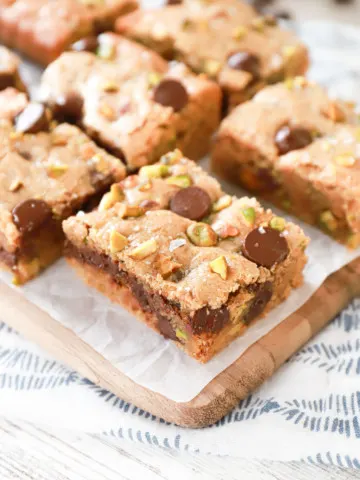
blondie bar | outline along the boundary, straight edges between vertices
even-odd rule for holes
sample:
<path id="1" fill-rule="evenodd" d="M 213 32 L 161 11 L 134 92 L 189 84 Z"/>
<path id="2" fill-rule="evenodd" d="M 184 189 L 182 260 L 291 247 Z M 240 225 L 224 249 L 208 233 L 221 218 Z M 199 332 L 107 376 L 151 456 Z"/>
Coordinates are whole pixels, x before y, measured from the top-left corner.
<path id="1" fill-rule="evenodd" d="M 168 63 L 157 54 L 140 45 L 112 33 L 106 33 L 97 37 L 90 37 L 73 45 L 74 52 L 65 53 L 47 68 L 43 76 L 41 88 L 43 99 L 54 111 L 57 115 L 78 122 L 90 136 L 111 152 L 124 160 L 129 170 L 135 170 L 146 164 L 158 161 L 161 155 L 176 147 L 180 148 L 188 155 L 195 159 L 199 159 L 208 152 L 211 137 L 220 123 L 221 91 L 217 84 L 200 75 L 193 74 L 181 63 Z"/>
<path id="2" fill-rule="evenodd" d="M 142 167 L 137 175 L 131 175 L 121 182 L 114 184 L 101 200 L 98 210 L 86 214 L 80 213 L 66 220 L 63 225 L 67 241 L 65 252 L 69 262 L 91 286 L 95 287 L 112 300 L 122 305 L 156 331 L 175 342 L 180 348 L 200 362 L 206 362 L 215 354 L 244 332 L 249 324 L 284 300 L 293 288 L 301 284 L 303 268 L 306 262 L 305 249 L 309 241 L 299 227 L 276 216 L 269 210 L 264 210 L 254 198 L 236 198 L 225 194 L 217 181 L 177 150 L 164 156 L 159 163 Z"/>
<path id="3" fill-rule="evenodd" d="M 30 103 L 11 120 L 0 117 L 0 266 L 12 270 L 15 284 L 21 284 L 31 279 L 60 256 L 63 244 L 62 220 L 73 214 L 98 198 L 113 182 L 121 180 L 125 175 L 125 168 L 119 159 L 114 158 L 98 147 L 83 133 L 77 127 L 66 124 L 56 126 L 52 125 L 49 113 L 42 104 Z"/>
<path id="4" fill-rule="evenodd" d="M 116 24 L 116 30 L 120 33 L 144 44 L 155 50 L 168 59 L 177 59 L 187 64 L 196 72 L 202 72 L 217 80 L 224 92 L 224 107 L 230 109 L 247 100 L 266 85 L 281 81 L 286 77 L 304 74 L 308 66 L 308 55 L 305 46 L 290 32 L 277 27 L 274 17 L 261 16 L 250 6 L 237 0 L 221 0 L 217 1 L 189 0 L 173 2 L 165 7 L 151 10 L 140 10 L 119 19 Z"/>
<path id="5" fill-rule="evenodd" d="M 48 64 L 61 54 L 70 44 L 83 37 L 101 32 L 112 28 L 116 18 L 137 8 L 137 0 L 10 0 L 0 0 L 0 41 L 9 46 L 17 49 L 36 61 L 44 65 Z"/>
<path id="6" fill-rule="evenodd" d="M 266 88 L 256 95 L 253 100 L 240 106 L 222 123 L 213 152 L 212 163 L 214 170 L 221 176 L 265 197 L 311 224 L 317 225 L 339 241 L 353 247 L 360 245 L 360 128 L 356 126 L 357 116 L 352 105 L 330 99 L 325 90 L 300 76 L 281 84 Z"/>

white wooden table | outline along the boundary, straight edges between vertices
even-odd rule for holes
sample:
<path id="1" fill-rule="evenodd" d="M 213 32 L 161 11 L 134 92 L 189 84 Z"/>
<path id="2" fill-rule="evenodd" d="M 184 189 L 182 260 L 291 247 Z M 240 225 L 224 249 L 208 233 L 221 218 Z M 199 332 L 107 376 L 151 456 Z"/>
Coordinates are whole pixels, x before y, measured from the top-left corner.
<path id="1" fill-rule="evenodd" d="M 344 480 L 360 477 L 359 472 L 294 463 L 284 463 L 245 459 L 221 458 L 200 455 L 192 456 L 188 454 L 140 445 L 124 441 L 115 445 L 111 444 L 105 439 L 63 431 L 52 432 L 39 425 L 33 425 L 0 417 L 0 480 L 112 480 L 193 479 L 210 480 L 214 479 L 271 480 Z M 280 0 L 277 6 L 291 11 L 301 20 L 321 18 L 347 22 L 360 25 L 360 0 L 350 5 L 335 5 L 332 0 Z"/>

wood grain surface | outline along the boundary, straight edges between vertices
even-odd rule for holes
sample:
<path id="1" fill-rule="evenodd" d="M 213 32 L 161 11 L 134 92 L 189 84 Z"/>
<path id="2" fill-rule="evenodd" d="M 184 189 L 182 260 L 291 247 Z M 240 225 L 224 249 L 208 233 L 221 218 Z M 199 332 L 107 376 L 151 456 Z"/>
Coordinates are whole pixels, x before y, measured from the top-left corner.
<path id="1" fill-rule="evenodd" d="M 37 343 L 61 361 L 69 365 L 91 381 L 111 391 L 121 398 L 159 417 L 182 426 L 195 428 L 209 425 L 220 419 L 242 399 L 266 380 L 294 353 L 324 326 L 356 296 L 360 294 L 360 258 L 329 277 L 305 305 L 245 351 L 241 357 L 214 379 L 190 402 L 178 403 L 145 388 L 135 383 L 68 329 L 23 297 L 20 292 L 0 282 L 0 292 L 2 316 L 7 319 L 7 323 L 31 340 Z"/>

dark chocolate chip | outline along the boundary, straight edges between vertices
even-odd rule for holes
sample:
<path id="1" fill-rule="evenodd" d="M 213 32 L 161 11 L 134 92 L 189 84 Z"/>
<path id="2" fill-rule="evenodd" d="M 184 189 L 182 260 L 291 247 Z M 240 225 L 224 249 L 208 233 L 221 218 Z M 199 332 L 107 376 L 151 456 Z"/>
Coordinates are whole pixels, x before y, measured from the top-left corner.
<path id="1" fill-rule="evenodd" d="M 278 150 L 279 154 L 283 155 L 291 151 L 296 150 L 303 148 L 312 143 L 313 139 L 312 135 L 307 129 L 300 127 L 284 125 L 276 132 L 274 140 Z"/>
<path id="2" fill-rule="evenodd" d="M 243 252 L 246 257 L 257 264 L 264 267 L 271 268 L 274 264 L 282 262 L 287 256 L 289 252 L 288 244 L 285 237 L 277 230 L 267 227 L 260 227 L 251 231 L 247 236 L 244 243 L 244 248 Z"/>
<path id="3" fill-rule="evenodd" d="M 12 214 L 13 220 L 18 229 L 22 233 L 30 233 L 43 225 L 47 221 L 52 217 L 52 212 L 50 207 L 45 201 L 37 199 L 29 199 L 31 200 L 26 200 L 20 203 L 12 210 Z"/>
<path id="4" fill-rule="evenodd" d="M 49 128 L 49 120 L 45 106 L 40 103 L 31 102 L 15 119 L 15 128 L 17 132 L 25 133 L 29 133 L 33 134 L 42 131 L 47 131 Z"/>
<path id="5" fill-rule="evenodd" d="M 244 324 L 248 325 L 250 322 L 261 314 L 272 297 L 273 291 L 273 287 L 272 283 L 268 281 L 264 283 L 256 286 L 255 295 L 249 308 L 242 320 Z"/>
<path id="6" fill-rule="evenodd" d="M 70 50 L 78 52 L 91 52 L 95 53 L 97 49 L 99 44 L 98 42 L 98 38 L 95 36 L 90 36 L 82 39 L 74 43 L 70 46 Z"/>
<path id="7" fill-rule="evenodd" d="M 154 91 L 154 101 L 164 106 L 173 108 L 175 112 L 182 110 L 187 104 L 189 100 L 188 94 L 185 88 L 180 81 L 173 79 L 164 79 L 157 85 Z"/>
<path id="8" fill-rule="evenodd" d="M 166 338 L 176 341 L 178 341 L 178 339 L 176 335 L 176 333 L 169 320 L 158 312 L 156 312 L 156 314 L 158 321 L 158 325 L 157 325 L 161 334 Z"/>
<path id="9" fill-rule="evenodd" d="M 239 51 L 234 53 L 228 58 L 227 62 L 229 67 L 236 70 L 241 70 L 245 71 L 249 73 L 256 79 L 260 77 L 260 62 L 259 58 L 255 55 L 248 52 L 243 51 Z"/>
<path id="10" fill-rule="evenodd" d="M 69 121 L 77 121 L 81 119 L 83 110 L 83 99 L 79 93 L 73 91 L 60 96 L 56 99 L 55 112 L 56 116 Z"/>
<path id="11" fill-rule="evenodd" d="M 196 186 L 190 186 L 190 187 L 179 190 L 172 198 L 170 202 L 170 209 L 175 213 L 188 219 L 197 221 L 207 216 L 210 212 L 212 203 L 209 194 L 201 188 Z"/>
<path id="12" fill-rule="evenodd" d="M 183 3 L 183 0 L 165 0 L 164 3 L 166 5 L 178 5 Z"/>
<path id="13" fill-rule="evenodd" d="M 192 329 L 195 334 L 208 333 L 217 333 L 228 323 L 230 319 L 230 315 L 228 310 L 226 306 L 223 306 L 217 309 L 212 309 L 205 307 L 197 311 L 191 320 L 191 325 Z"/>
<path id="14" fill-rule="evenodd" d="M 14 77 L 12 74 L 8 73 L 1 73 L 0 76 L 0 90 L 3 90 L 9 87 L 13 87 L 14 85 Z"/>

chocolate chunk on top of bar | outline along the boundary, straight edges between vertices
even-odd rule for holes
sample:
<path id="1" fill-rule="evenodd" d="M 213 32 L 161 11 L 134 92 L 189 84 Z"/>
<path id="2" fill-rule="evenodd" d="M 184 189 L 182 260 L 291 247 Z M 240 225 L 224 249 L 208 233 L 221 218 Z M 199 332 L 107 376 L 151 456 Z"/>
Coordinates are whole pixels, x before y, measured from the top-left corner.
<path id="1" fill-rule="evenodd" d="M 132 292 L 147 323 L 168 338 L 174 339 L 191 355 L 201 361 L 206 361 L 241 332 L 250 321 L 285 298 L 293 287 L 301 283 L 302 269 L 306 261 L 304 250 L 308 241 L 300 228 L 262 208 L 254 198 L 236 198 L 225 194 L 217 181 L 177 150 L 164 156 L 159 163 L 142 167 L 137 175 L 131 175 L 118 184 L 114 184 L 101 201 L 98 210 L 88 214 L 72 217 L 63 223 L 68 243 L 66 254 L 70 262 L 80 270 L 89 283 L 97 287 L 109 284 L 109 296 L 134 312 L 134 304 L 126 301 L 122 289 Z M 118 299 L 113 291 L 117 284 L 119 290 Z"/>
<path id="2" fill-rule="evenodd" d="M 308 64 L 306 47 L 290 32 L 277 27 L 275 18 L 267 15 L 262 16 L 250 6 L 237 0 L 224 0 L 208 2 L 189 0 L 177 4 L 151 10 L 140 10 L 119 19 L 116 25 L 117 31 L 148 46 L 167 58 L 180 60 L 187 64 L 196 72 L 202 72 L 217 80 L 223 89 L 230 109 L 252 97 L 257 91 L 267 84 L 275 83 L 290 76 L 305 74 Z"/>
<path id="3" fill-rule="evenodd" d="M 61 254 L 63 242 L 61 221 L 86 206 L 87 202 L 94 200 L 115 181 L 121 180 L 125 175 L 125 167 L 120 161 L 99 148 L 82 132 L 77 127 L 66 124 L 52 124 L 43 105 L 30 102 L 10 120 L 0 117 L 0 262 L 14 272 L 15 283 L 23 283 L 36 275 L 44 268 L 54 261 Z"/>
<path id="4" fill-rule="evenodd" d="M 95 53 L 93 44 L 94 38 L 89 44 L 74 47 L 75 51 L 65 53 L 46 70 L 43 76 L 41 88 L 44 100 L 54 111 L 58 118 L 74 121 L 81 124 L 85 131 L 99 143 L 126 162 L 129 170 L 136 170 L 142 166 L 159 160 L 160 156 L 176 146 L 195 159 L 199 159 L 208 152 L 211 137 L 220 122 L 221 92 L 217 84 L 199 75 L 194 74 L 183 64 L 174 62 L 168 63 L 157 54 L 140 45 L 114 34 L 108 33 L 98 36 Z"/>

